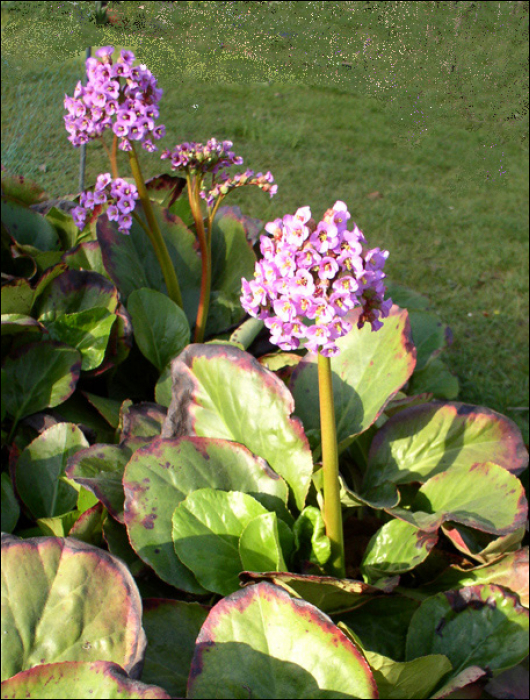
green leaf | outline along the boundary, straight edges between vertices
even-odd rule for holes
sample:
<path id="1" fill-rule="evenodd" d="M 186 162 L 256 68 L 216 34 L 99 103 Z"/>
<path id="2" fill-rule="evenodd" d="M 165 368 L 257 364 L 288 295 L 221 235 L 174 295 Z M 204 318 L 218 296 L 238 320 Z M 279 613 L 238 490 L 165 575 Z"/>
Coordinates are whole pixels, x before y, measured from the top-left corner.
<path id="1" fill-rule="evenodd" d="M 10 477 L 7 473 L 1 473 L 1 531 L 4 532 L 9 533 L 13 532 L 18 520 L 20 513 L 20 508 L 14 493 Z"/>
<path id="2" fill-rule="evenodd" d="M 449 330 L 435 313 L 429 311 L 409 310 L 409 315 L 413 341 L 416 348 L 417 359 L 414 374 L 423 369 L 431 357 L 437 356 L 446 345 Z"/>
<path id="3" fill-rule="evenodd" d="M 420 488 L 409 510 L 397 508 L 387 510 L 394 516 L 411 523 L 417 527 L 432 531 L 438 528 L 443 522 L 452 521 L 485 532 L 497 535 L 506 535 L 525 525 L 528 512 L 528 505 L 522 484 L 515 476 L 502 467 L 492 463 L 453 466 L 445 472 L 438 474 L 430 479 Z"/>
<path id="4" fill-rule="evenodd" d="M 131 674 L 141 661 L 145 647 L 145 635 L 141 626 L 141 600 L 135 583 L 127 568 L 120 560 L 103 550 L 70 538 L 40 537 L 23 540 L 8 535 L 2 537 L 2 639 L 4 643 L 2 658 L 2 680 L 40 664 L 46 664 L 58 661 L 114 661 Z"/>
<path id="5" fill-rule="evenodd" d="M 357 607 L 352 612 L 342 612 L 334 616 L 334 620 L 339 620 L 346 624 L 361 640 L 363 649 L 378 653 L 398 661 L 405 661 L 405 646 L 407 631 L 413 615 L 420 605 L 419 601 L 395 594 L 393 595 L 368 599 L 366 603 Z"/>
<path id="6" fill-rule="evenodd" d="M 167 295 L 167 290 L 161 269 L 150 241 L 143 228 L 134 219 L 128 236 L 120 234 L 113 222 L 109 222 L 108 217 L 104 215 L 98 218 L 96 229 L 105 268 L 122 295 L 122 301 L 126 303 L 131 292 L 143 288 L 148 288 L 156 290 Z M 189 323 L 193 324 L 196 318 L 199 298 L 201 274 L 201 263 L 195 248 L 196 238 L 179 217 L 160 207 L 156 202 L 152 202 L 153 210 L 175 269 L 182 293 L 184 307 Z M 138 215 L 143 218 L 142 206 L 137 202 Z"/>
<path id="7" fill-rule="evenodd" d="M 346 635 L 333 624 L 329 617 L 312 605 L 304 601 L 291 599 L 289 595 L 277 587 L 267 583 L 260 583 L 239 591 L 225 598 L 213 607 L 198 637 L 188 685 L 188 698 L 329 698 L 377 698 L 377 688 L 369 667 L 362 655 Z"/>
<path id="8" fill-rule="evenodd" d="M 16 335 L 24 332 L 45 333 L 46 329 L 42 324 L 30 316 L 19 314 L 1 314 L 1 335 Z"/>
<path id="9" fill-rule="evenodd" d="M 45 408 L 57 406 L 71 396 L 76 386 L 81 370 L 81 358 L 78 351 L 61 343 L 50 341 L 42 341 L 23 346 L 6 359 L 4 366 L 6 379 L 2 382 L 2 400 L 5 404 L 6 411 L 18 422 L 21 418 L 38 412 Z"/>
<path id="10" fill-rule="evenodd" d="M 132 319 L 135 339 L 143 355 L 161 372 L 170 361 L 183 350 L 190 340 L 190 330 L 187 318 L 183 310 L 164 294 L 152 289 L 143 288 L 134 291 L 129 295 L 127 307 Z"/>
<path id="11" fill-rule="evenodd" d="M 171 537 L 173 512 L 178 504 L 190 494 L 199 489 L 207 488 L 248 493 L 263 504 L 267 510 L 274 511 L 289 524 L 289 515 L 286 510 L 287 488 L 285 482 L 272 471 L 264 461 L 239 444 L 219 439 L 184 437 L 179 439 L 156 438 L 147 446 L 137 451 L 128 463 L 123 476 L 123 484 L 125 492 L 125 519 L 131 544 L 139 556 L 152 567 L 161 579 L 183 590 L 194 593 L 206 593 L 203 588 L 175 554 Z"/>
<path id="12" fill-rule="evenodd" d="M 36 522 L 42 534 L 46 536 L 67 537 L 70 532 L 72 527 L 80 516 L 79 511 L 71 511 L 58 516 L 43 518 L 38 518 Z"/>
<path id="13" fill-rule="evenodd" d="M 361 571 L 367 583 L 373 583 L 379 579 L 414 569 L 418 565 L 426 559 L 431 549 L 436 545 L 438 538 L 436 534 L 421 531 L 407 522 L 392 520 L 382 526 L 371 539 L 366 549 L 361 565 Z"/>
<path id="14" fill-rule="evenodd" d="M 66 470 L 67 477 L 91 492 L 108 510 L 119 522 L 123 522 L 124 496 L 124 490 L 122 482 L 125 466 L 135 451 L 146 444 L 146 440 L 141 438 L 134 438 L 123 441 L 120 445 L 102 444 L 95 444 L 78 452 L 68 459 L 68 466 Z"/>
<path id="15" fill-rule="evenodd" d="M 272 583 L 282 588 L 295 598 L 301 598 L 329 614 L 333 614 L 352 609 L 362 605 L 375 596 L 380 599 L 386 589 L 377 588 L 363 582 L 349 579 L 337 579 L 332 577 L 284 572 L 274 572 L 256 573 L 247 571 L 240 574 L 240 580 L 243 585 L 263 581 Z"/>
<path id="16" fill-rule="evenodd" d="M 447 537 L 457 550 L 463 553 L 465 557 L 476 561 L 480 564 L 485 564 L 495 560 L 507 553 L 519 549 L 527 531 L 527 524 L 506 535 L 498 537 L 463 525 L 449 522 L 442 525 L 442 532 Z"/>
<path id="17" fill-rule="evenodd" d="M 172 396 L 171 364 L 168 364 L 162 371 L 155 387 L 155 399 L 157 403 L 168 408 L 171 402 Z"/>
<path id="18" fill-rule="evenodd" d="M 385 285 L 387 290 L 386 295 L 387 298 L 392 298 L 394 304 L 409 310 L 424 310 L 428 309 L 430 303 L 428 298 L 405 286 L 393 282 L 387 278 L 385 281 Z"/>
<path id="19" fill-rule="evenodd" d="M 87 371 L 98 367 L 103 361 L 113 325 L 117 317 L 104 308 L 97 307 L 80 312 L 56 316 L 55 319 L 44 324 L 53 340 L 61 341 L 70 346 L 75 348 L 80 352 L 82 359 L 81 369 Z"/>
<path id="20" fill-rule="evenodd" d="M 231 341 L 240 343 L 246 351 L 260 332 L 264 327 L 264 323 L 262 320 L 251 317 L 245 321 L 231 334 L 230 339 Z"/>
<path id="21" fill-rule="evenodd" d="M 60 240 L 62 249 L 68 250 L 72 248 L 76 245 L 80 231 L 73 220 L 73 216 L 54 206 L 53 205 L 45 215 L 45 219 L 51 224 L 56 231 Z"/>
<path id="22" fill-rule="evenodd" d="M 431 594 L 478 584 L 493 583 L 508 588 L 519 596 L 522 605 L 529 607 L 528 573 L 529 563 L 529 555 L 528 546 L 514 552 L 510 552 L 491 563 L 485 564 L 471 568 L 462 568 L 457 565 L 452 565 L 441 574 L 431 583 L 422 587 L 422 593 Z"/>
<path id="23" fill-rule="evenodd" d="M 52 225 L 44 217 L 28 207 L 11 200 L 7 200 L 2 196 L 2 221 L 18 244 L 31 246 L 41 251 L 54 251 L 59 250 L 60 245 L 57 233 Z"/>
<path id="24" fill-rule="evenodd" d="M 15 480 L 18 493 L 35 518 L 51 517 L 64 514 L 75 508 L 77 501 L 77 491 L 59 478 L 65 474 L 68 458 L 89 445 L 83 433 L 76 425 L 69 423 L 57 423 L 46 430 L 31 442 L 21 453 L 15 468 Z"/>
<path id="25" fill-rule="evenodd" d="M 477 585 L 438 594 L 424 601 L 412 618 L 407 636 L 406 657 L 410 660 L 430 654 L 445 654 L 453 665 L 453 676 L 474 665 L 494 673 L 510 668 L 524 659 L 528 654 L 528 610 L 522 607 L 514 594 L 497 585 Z"/>
<path id="26" fill-rule="evenodd" d="M 175 550 L 179 558 L 195 575 L 200 584 L 208 590 L 224 595 L 228 595 L 239 589 L 239 574 L 243 569 L 238 548 L 240 536 L 249 522 L 258 516 L 267 513 L 266 509 L 257 501 L 247 494 L 233 491 L 227 492 L 207 488 L 194 491 L 177 506 L 173 515 L 173 529 L 172 533 Z"/>
<path id="27" fill-rule="evenodd" d="M 270 466 L 287 481 L 294 495 L 298 509 L 302 510 L 309 487 L 313 465 L 309 446 L 299 421 L 290 417 L 295 407 L 293 398 L 281 380 L 264 368 L 249 354 L 235 347 L 210 344 L 194 344 L 187 347 L 172 363 L 173 397 L 162 433 L 164 437 L 194 434 L 201 436 L 222 438 L 240 443 L 267 461 Z"/>
<path id="28" fill-rule="evenodd" d="M 381 329 L 373 334 L 368 324 L 361 331 L 356 326 L 359 310 L 351 311 L 346 317 L 353 325 L 352 331 L 336 342 L 341 351 L 331 362 L 337 431 L 340 453 L 350 445 L 356 436 L 368 429 L 381 414 L 386 405 L 410 377 L 415 365 L 415 350 L 412 342 L 408 312 L 394 306 Z M 306 430 L 320 430 L 320 417 L 318 409 L 318 372 L 316 355 L 310 352 L 298 365 L 293 372 L 289 386 L 295 399 L 296 415 L 300 417 Z"/>
<path id="29" fill-rule="evenodd" d="M 46 286 L 35 307 L 39 320 L 46 323 L 66 314 L 73 314 L 84 311 L 92 310 L 96 307 L 106 309 L 109 313 L 114 313 L 118 306 L 118 292 L 115 286 L 107 279 L 96 272 L 81 270 L 67 270 L 55 278 Z"/>
<path id="30" fill-rule="evenodd" d="M 110 279 L 104 266 L 100 247 L 98 241 L 90 241 L 81 243 L 64 253 L 61 260 L 65 262 L 70 270 L 85 270 L 97 272 L 108 279 Z"/>
<path id="31" fill-rule="evenodd" d="M 34 295 L 34 291 L 29 282 L 24 279 L 17 279 L 9 282 L 1 287 L 1 306 L 2 314 L 18 314 L 29 315 L 33 304 Z"/>
<path id="32" fill-rule="evenodd" d="M 493 462 L 516 474 L 523 470 L 528 462 L 528 455 L 520 431 L 514 422 L 504 416 L 489 409 L 456 402 L 448 403 L 432 402 L 403 409 L 389 419 L 376 435 L 371 445 L 363 489 L 367 491 L 386 482 L 401 484 L 416 482 L 422 483 L 433 476 L 455 466 L 469 466 L 481 462 Z"/>
<path id="33" fill-rule="evenodd" d="M 142 676 L 142 680 L 147 683 L 160 684 L 175 698 L 186 696 L 186 688 L 197 637 L 203 624 L 207 617 L 209 609 L 202 605 L 175 600 L 151 599 L 143 599 L 143 625 L 147 638 L 147 647 Z"/>
<path id="34" fill-rule="evenodd" d="M 242 223 L 231 217 L 218 212 L 212 225 L 211 240 L 212 269 L 211 298 L 206 331 L 206 335 L 211 335 L 231 326 L 241 320 L 246 315 L 240 304 L 241 289 L 241 278 L 252 278 L 256 261 L 256 257 L 246 238 L 245 231 Z"/>
<path id="35" fill-rule="evenodd" d="M 331 543 L 326 534 L 325 525 L 322 514 L 319 508 L 312 506 L 308 506 L 301 512 L 294 525 L 293 531 L 295 539 L 297 559 L 302 563 L 308 561 L 320 567 L 325 565 L 331 555 Z"/>
<path id="36" fill-rule="evenodd" d="M 445 655 L 426 655 L 419 658 L 404 662 L 399 662 L 385 656 L 369 651 L 363 652 L 373 672 L 379 691 L 379 696 L 389 700 L 423 700 L 430 697 L 442 677 L 452 670 L 452 665 Z"/>
<path id="37" fill-rule="evenodd" d="M 166 699 L 172 697 L 163 689 L 156 686 L 149 686 L 144 683 L 130 678 L 120 665 L 106 661 L 82 662 L 69 661 L 50 664 L 43 664 L 22 672 L 2 683 L 2 698 L 16 698 L 24 697 L 34 700 L 56 700 L 74 698 L 81 700 L 122 700 Z"/>
<path id="38" fill-rule="evenodd" d="M 457 398 L 460 390 L 459 381 L 457 377 L 449 370 L 444 361 L 438 358 L 433 358 L 423 368 L 413 373 L 408 390 L 411 394 L 432 393 L 436 399 L 440 399 L 453 400 Z"/>
<path id="39" fill-rule="evenodd" d="M 108 423 L 112 428 L 117 428 L 119 423 L 119 414 L 121 403 L 120 401 L 98 396 L 89 392 L 83 391 L 82 393 L 88 401 Z"/>
<path id="40" fill-rule="evenodd" d="M 45 191 L 41 186 L 25 177 L 20 175 L 15 175 L 7 174 L 3 170 L 1 180 L 2 196 L 9 200 L 13 200 L 23 205 L 30 206 L 46 199 L 46 195 Z"/>
<path id="41" fill-rule="evenodd" d="M 292 533 L 285 523 L 277 518 L 276 513 L 272 512 L 260 515 L 249 522 L 242 532 L 239 542 L 239 554 L 243 569 L 249 571 L 287 571 L 286 558 L 288 562 L 293 548 L 294 540 Z"/>

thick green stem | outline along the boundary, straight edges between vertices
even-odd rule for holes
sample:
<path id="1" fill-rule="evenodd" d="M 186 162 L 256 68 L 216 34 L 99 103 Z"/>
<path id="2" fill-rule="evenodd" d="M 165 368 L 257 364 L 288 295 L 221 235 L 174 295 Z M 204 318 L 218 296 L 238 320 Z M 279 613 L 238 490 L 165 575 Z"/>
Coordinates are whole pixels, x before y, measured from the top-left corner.
<path id="1" fill-rule="evenodd" d="M 322 356 L 319 352 L 318 357 L 318 369 L 321 429 L 322 458 L 324 479 L 324 518 L 326 529 L 326 533 L 331 542 L 331 557 L 328 563 L 328 567 L 332 575 L 338 578 L 345 578 L 345 563 L 339 476 L 338 465 L 338 452 L 330 358 Z"/>
<path id="2" fill-rule="evenodd" d="M 149 231 L 149 236 L 162 271 L 165 280 L 169 298 L 173 300 L 177 305 L 183 308 L 182 297 L 177 277 L 166 245 L 161 233 L 158 223 L 154 214 L 141 171 L 134 144 L 131 144 L 132 149 L 129 153 L 130 166 L 137 186 L 139 198 L 141 202 L 147 220 Z"/>
<path id="3" fill-rule="evenodd" d="M 209 239 L 205 231 L 203 219 L 199 201 L 200 182 L 199 178 L 194 178 L 192 183 L 190 176 L 187 175 L 189 203 L 195 223 L 200 247 L 202 267 L 202 273 L 199 304 L 194 336 L 194 343 L 202 343 L 204 338 L 209 308 L 211 281 L 211 248 L 209 244 Z"/>

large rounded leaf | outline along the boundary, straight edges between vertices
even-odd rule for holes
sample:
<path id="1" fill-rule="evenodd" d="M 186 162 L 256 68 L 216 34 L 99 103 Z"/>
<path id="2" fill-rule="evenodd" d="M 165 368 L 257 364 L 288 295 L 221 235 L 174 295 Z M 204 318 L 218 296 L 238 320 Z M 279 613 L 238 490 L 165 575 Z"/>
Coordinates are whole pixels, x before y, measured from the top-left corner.
<path id="1" fill-rule="evenodd" d="M 299 420 L 290 417 L 294 409 L 293 398 L 281 380 L 264 368 L 249 354 L 235 347 L 212 344 L 191 344 L 172 362 L 172 400 L 162 433 L 163 437 L 194 435 L 222 438 L 241 443 L 268 462 L 270 466 L 286 480 L 293 492 L 298 508 L 302 510 L 309 487 L 313 468 L 310 448 Z"/>
<path id="2" fill-rule="evenodd" d="M 488 533 L 498 535 L 506 535 L 517 530 L 525 524 L 528 512 L 528 505 L 523 487 L 518 478 L 499 465 L 491 463 L 453 466 L 446 471 L 431 478 L 421 487 L 409 509 L 396 508 L 388 509 L 389 513 L 426 531 L 433 531 L 439 528 L 441 524 L 448 521 L 458 523 Z"/>
<path id="3" fill-rule="evenodd" d="M 407 661 L 430 654 L 445 654 L 453 664 L 453 675 L 457 674 L 470 666 L 475 666 L 495 672 L 510 668 L 524 659 L 528 654 L 529 612 L 519 602 L 516 595 L 497 585 L 478 585 L 438 594 L 424 601 L 412 617 L 407 636 L 406 651 Z"/>
<path id="4" fill-rule="evenodd" d="M 132 700 L 163 699 L 172 697 L 160 687 L 150 685 L 131 679 L 118 664 L 105 661 L 95 661 L 91 662 L 65 662 L 39 665 L 29 670 L 21 672 L 14 677 L 2 683 L 2 698 L 8 699 L 25 698 L 36 700 L 70 700 L 74 698 L 81 700 Z"/>
<path id="5" fill-rule="evenodd" d="M 128 236 L 119 233 L 114 223 L 109 221 L 106 214 L 98 218 L 96 228 L 104 264 L 106 270 L 121 292 L 125 304 L 132 291 L 142 288 L 150 288 L 166 294 L 167 290 L 161 269 L 150 241 L 143 228 L 134 219 Z M 182 293 L 184 309 L 190 323 L 195 321 L 198 305 L 201 274 L 201 263 L 195 248 L 196 238 L 179 217 L 171 214 L 168 209 L 161 208 L 155 201 L 151 203 L 175 269 Z M 141 206 L 138 202 L 137 207 L 141 213 Z"/>
<path id="6" fill-rule="evenodd" d="M 188 603 L 181 601 L 156 598 L 143 599 L 144 612 L 143 623 L 147 638 L 147 646 L 142 678 L 145 683 L 161 684 L 174 697 L 185 696 L 188 677 L 197 637 L 210 609 L 197 603 Z"/>
<path id="7" fill-rule="evenodd" d="M 2 223 L 8 228 L 9 232 L 18 244 L 30 246 L 41 251 L 58 251 L 60 246 L 59 238 L 56 230 L 44 217 L 26 206 L 15 201 L 6 199 L 2 196 Z"/>
<path id="8" fill-rule="evenodd" d="M 131 316 L 136 341 L 143 355 L 161 372 L 171 359 L 180 353 L 189 342 L 190 338 L 190 328 L 184 311 L 166 295 L 153 289 L 142 288 L 131 293 L 127 303 L 127 309 Z"/>
<path id="9" fill-rule="evenodd" d="M 41 341 L 37 343 L 26 344 L 14 352 L 4 363 L 5 377 L 2 382 L 2 400 L 8 413 L 18 422 L 21 418 L 40 411 L 45 408 L 54 407 L 68 399 L 74 391 L 81 371 L 81 356 L 77 350 L 55 341 Z"/>
<path id="10" fill-rule="evenodd" d="M 127 567 L 116 557 L 98 548 L 70 538 L 40 537 L 23 540 L 10 536 L 2 536 L 2 680 L 37 665 L 62 661 L 112 661 L 119 664 L 133 677 L 138 677 L 145 647 L 145 635 L 141 626 L 142 609 L 141 600 L 135 583 Z"/>
<path id="11" fill-rule="evenodd" d="M 416 360 L 416 351 L 412 342 L 408 312 L 394 305 L 382 328 L 374 333 L 367 324 L 361 331 L 355 325 L 359 314 L 358 310 L 349 313 L 346 318 L 353 324 L 352 331 L 336 342 L 341 353 L 332 359 L 333 389 L 339 450 L 343 450 L 353 441 L 354 437 L 368 429 L 381 413 L 384 407 L 412 375 Z M 317 356 L 310 352 L 299 364 L 293 372 L 289 386 L 295 399 L 296 413 L 302 420 L 306 431 L 320 429 Z"/>
<path id="12" fill-rule="evenodd" d="M 103 308 L 112 313 L 116 310 L 118 303 L 118 292 L 115 286 L 107 279 L 96 272 L 81 270 L 67 270 L 51 281 L 44 291 L 37 304 L 37 312 L 40 320 L 44 322 L 53 320 L 65 314 L 72 314 L 97 308 Z"/>
<path id="13" fill-rule="evenodd" d="M 223 595 L 228 595 L 239 589 L 239 573 L 244 569 L 239 552 L 239 539 L 249 523 L 259 516 L 268 514 L 266 509 L 257 501 L 247 494 L 232 491 L 226 492 L 209 488 L 196 490 L 177 506 L 173 515 L 173 538 L 175 550 L 179 558 L 195 575 L 200 584 L 208 590 Z"/>
<path id="14" fill-rule="evenodd" d="M 240 444 L 213 438 L 184 437 L 179 439 L 156 438 L 147 446 L 137 451 L 126 467 L 123 479 L 125 494 L 125 519 L 131 543 L 138 555 L 155 570 L 158 576 L 168 583 L 192 593 L 205 593 L 204 588 L 198 584 L 194 576 L 180 561 L 174 551 L 172 540 L 172 517 L 176 506 L 191 493 L 199 489 L 208 487 L 224 491 L 239 491 L 248 493 L 263 503 L 267 510 L 275 510 L 282 518 L 286 512 L 287 488 L 285 482 L 261 460 Z"/>
<path id="15" fill-rule="evenodd" d="M 60 479 L 65 473 L 68 458 L 80 450 L 88 447 L 88 442 L 80 429 L 72 423 L 57 423 L 46 430 L 31 442 L 21 453 L 15 468 L 15 480 L 17 492 L 35 518 L 51 517 L 64 514 L 76 507 L 78 494 L 77 490 Z"/>
<path id="16" fill-rule="evenodd" d="M 269 583 L 260 583 L 237 592 L 220 601 L 211 611 L 198 637 L 188 687 L 188 698 L 240 698 L 244 697 L 285 699 L 298 698 L 378 698 L 377 688 L 369 667 L 362 655 L 346 635 L 333 624 L 329 617 L 312 605 L 302 600 L 291 599 L 287 593 Z"/>
<path id="17" fill-rule="evenodd" d="M 510 419 L 489 409 L 456 402 L 450 403 L 433 402 L 426 404 L 405 408 L 390 418 L 376 435 L 371 445 L 364 489 L 368 490 L 387 481 L 397 484 L 425 481 L 436 474 L 456 465 L 470 465 L 480 462 L 493 462 L 516 474 L 520 473 L 528 463 L 528 455 L 519 429 Z"/>
<path id="18" fill-rule="evenodd" d="M 372 538 L 368 544 L 361 565 L 361 570 L 368 583 L 372 583 L 377 580 L 413 569 L 426 559 L 432 548 L 436 545 L 438 538 L 436 534 L 423 532 L 407 522 L 393 520 L 383 525 Z"/>

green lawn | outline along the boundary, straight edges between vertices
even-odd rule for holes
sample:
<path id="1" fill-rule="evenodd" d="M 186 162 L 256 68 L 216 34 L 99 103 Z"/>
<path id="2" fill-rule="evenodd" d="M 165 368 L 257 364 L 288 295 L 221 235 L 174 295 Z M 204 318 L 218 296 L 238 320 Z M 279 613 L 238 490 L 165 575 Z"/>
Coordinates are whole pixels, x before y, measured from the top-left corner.
<path id="1" fill-rule="evenodd" d="M 63 122 L 63 94 L 72 94 L 77 80 L 82 79 L 85 46 L 112 45 L 130 48 L 158 79 L 164 91 L 159 122 L 168 130 L 160 150 L 187 140 L 230 139 L 250 169 L 272 172 L 280 189 L 272 200 L 254 187 L 235 193 L 227 203 L 240 204 L 247 214 L 268 221 L 308 204 L 317 218 L 337 200 L 344 200 L 371 245 L 388 248 L 387 276 L 428 296 L 434 308 L 453 329 L 454 342 L 445 359 L 461 381 L 460 400 L 488 406 L 515 420 L 528 439 L 528 131 L 527 67 L 528 3 L 366 2 L 180 3 L 170 12 L 168 3 L 150 3 L 145 29 L 92 28 L 80 14 L 95 3 L 31 3 L 33 14 L 2 10 L 2 163 L 10 170 L 40 181 L 52 197 L 78 193 L 79 152 L 67 140 Z M 94 143 L 87 148 L 86 184 L 92 185 L 98 173 L 110 170 L 103 147 Z M 142 151 L 142 165 L 146 177 L 169 171 L 168 162 Z M 127 14 L 143 16 L 138 2 L 127 2 Z M 122 152 L 120 175 L 130 177 L 126 156 Z"/>

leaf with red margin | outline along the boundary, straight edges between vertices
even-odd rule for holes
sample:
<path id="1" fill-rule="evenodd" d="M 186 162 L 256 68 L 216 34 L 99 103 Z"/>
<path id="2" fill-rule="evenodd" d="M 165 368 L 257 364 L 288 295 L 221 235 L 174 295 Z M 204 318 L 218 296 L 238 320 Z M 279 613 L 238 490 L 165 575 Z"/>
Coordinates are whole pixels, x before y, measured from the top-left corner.
<path id="1" fill-rule="evenodd" d="M 387 481 L 396 484 L 423 482 L 437 474 L 457 465 L 471 465 L 480 462 L 493 462 L 518 475 L 528 465 L 528 454 L 519 429 L 513 421 L 490 409 L 457 402 L 440 402 L 434 401 L 427 404 L 406 408 L 391 417 L 377 433 L 371 445 L 363 490 L 371 489 Z"/>
<path id="2" fill-rule="evenodd" d="M 216 217 L 227 217 L 241 224 L 245 233 L 246 238 L 252 248 L 258 239 L 260 232 L 263 231 L 263 222 L 259 219 L 252 218 L 243 214 L 239 206 L 224 206 L 219 209 Z"/>
<path id="3" fill-rule="evenodd" d="M 300 421 L 291 417 L 294 407 L 293 398 L 281 380 L 264 368 L 249 354 L 235 347 L 212 344 L 191 344 L 172 363 L 172 400 L 162 432 L 162 437 L 176 437 L 187 435 L 222 438 L 243 444 L 255 454 L 265 459 L 272 468 L 286 480 L 292 491 L 298 508 L 302 510 L 309 487 L 313 468 L 311 452 Z"/>
<path id="4" fill-rule="evenodd" d="M 196 489 L 213 488 L 225 491 L 237 490 L 246 493 L 261 501 L 267 509 L 276 510 L 281 518 L 286 510 L 287 488 L 285 483 L 261 460 L 240 444 L 218 439 L 191 437 L 177 439 L 154 438 L 147 446 L 137 451 L 126 466 L 123 481 L 125 493 L 125 520 L 131 544 L 141 559 L 150 565 L 162 580 L 190 593 L 205 594 L 206 590 L 200 586 L 189 569 L 183 565 L 175 553 L 172 537 L 172 518 L 175 507 Z"/>
<path id="5" fill-rule="evenodd" d="M 496 535 L 506 535 L 524 526 L 528 513 L 528 505 L 523 487 L 519 479 L 504 468 L 492 463 L 452 466 L 448 470 L 430 478 L 419 490 L 409 510 L 398 507 L 386 509 L 388 513 L 421 529 L 432 532 L 436 530 L 445 522 L 455 522 L 480 531 Z"/>
<path id="6" fill-rule="evenodd" d="M 22 418 L 40 411 L 45 408 L 52 408 L 66 401 L 75 390 L 81 371 L 81 356 L 78 351 L 62 343 L 42 340 L 35 343 L 28 343 L 15 350 L 4 362 L 5 376 L 2 381 L 2 402 L 7 412 L 17 422 Z"/>
<path id="7" fill-rule="evenodd" d="M 436 544 L 438 540 L 436 533 L 423 532 L 407 522 L 396 520 L 391 520 L 383 525 L 374 535 L 368 544 L 361 565 L 361 570 L 365 579 L 369 583 L 373 583 L 379 579 L 412 570 L 427 558 L 431 550 Z"/>
<path id="8" fill-rule="evenodd" d="M 526 524 L 507 535 L 497 536 L 482 532 L 463 525 L 449 522 L 442 525 L 442 532 L 449 539 L 456 549 L 463 553 L 468 559 L 477 561 L 481 564 L 491 563 L 508 552 L 513 552 L 519 548 L 527 530 Z"/>
<path id="9" fill-rule="evenodd" d="M 476 666 L 494 673 L 513 667 L 528 655 L 528 641 L 529 611 L 520 604 L 516 595 L 501 586 L 493 585 L 477 585 L 437 594 L 423 602 L 413 616 L 407 633 L 406 654 L 407 660 L 430 654 L 445 654 L 453 665 L 453 677 L 470 666 Z"/>
<path id="10" fill-rule="evenodd" d="M 125 467 L 135 451 L 150 441 L 141 437 L 139 438 L 129 438 L 123 441 L 119 445 L 105 444 L 95 444 L 78 452 L 69 459 L 66 471 L 66 476 L 93 493 L 103 504 L 112 516 L 120 523 L 124 523 L 124 490 L 122 482 Z"/>
<path id="11" fill-rule="evenodd" d="M 385 591 L 363 582 L 350 579 L 338 579 L 333 577 L 312 575 L 305 575 L 287 572 L 266 572 L 260 573 L 245 571 L 239 575 L 242 586 L 252 585 L 258 582 L 269 582 L 280 587 L 296 598 L 301 598 L 328 614 L 337 614 L 341 612 L 351 610 L 362 605 L 375 597 L 380 598 L 385 595 Z"/>
<path id="12" fill-rule="evenodd" d="M 378 698 L 377 687 L 369 667 L 362 654 L 346 635 L 322 612 L 306 601 L 292 599 L 284 590 L 268 583 L 260 583 L 232 594 L 222 600 L 212 608 L 198 636 L 188 684 L 188 698 L 220 697 L 225 698 Z"/>
<path id="13" fill-rule="evenodd" d="M 196 603 L 189 603 L 182 601 L 154 598 L 143 599 L 143 624 L 147 638 L 147 645 L 142 678 L 144 682 L 162 685 L 174 697 L 185 696 L 187 683 L 196 640 L 201 628 L 207 617 L 210 608 Z"/>
<path id="14" fill-rule="evenodd" d="M 95 308 L 103 308 L 112 314 L 116 311 L 118 304 L 118 290 L 111 281 L 96 272 L 81 270 L 67 270 L 52 280 L 46 287 L 35 306 L 35 310 L 40 321 L 44 323 L 52 321 L 63 315 L 93 310 Z"/>
<path id="15" fill-rule="evenodd" d="M 2 680 L 7 679 L 38 664 L 54 663 L 57 659 L 64 661 L 112 661 L 119 664 L 133 677 L 139 677 L 146 643 L 141 623 L 142 606 L 137 587 L 126 565 L 108 552 L 73 538 L 39 537 L 22 540 L 11 535 L 2 535 L 2 639 L 4 643 L 2 658 Z"/>
<path id="16" fill-rule="evenodd" d="M 412 375 L 416 361 L 416 352 L 412 340 L 408 312 L 394 305 L 382 328 L 374 334 L 368 324 L 360 331 L 356 326 L 360 311 L 356 309 L 345 316 L 353 326 L 352 331 L 336 341 L 341 353 L 331 360 L 337 432 L 340 453 L 350 445 L 357 435 L 367 430 L 378 418 L 387 404 Z M 293 371 L 289 385 L 295 400 L 295 413 L 302 421 L 306 431 L 320 429 L 317 356 L 309 352 Z"/>
<path id="17" fill-rule="evenodd" d="M 466 586 L 477 584 L 493 583 L 505 587 L 518 594 L 520 601 L 525 607 L 529 608 L 529 555 L 528 546 L 513 552 L 509 553 L 492 563 L 465 569 L 456 565 L 452 565 L 431 583 L 422 587 L 422 593 L 432 594 Z"/>
<path id="18" fill-rule="evenodd" d="M 118 664 L 105 661 L 95 661 L 93 662 L 64 662 L 39 665 L 21 673 L 1 683 L 2 698 L 9 699 L 22 697 L 37 700 L 68 700 L 75 697 L 81 700 L 146 699 L 168 699 L 172 697 L 162 688 L 131 679 Z"/>

